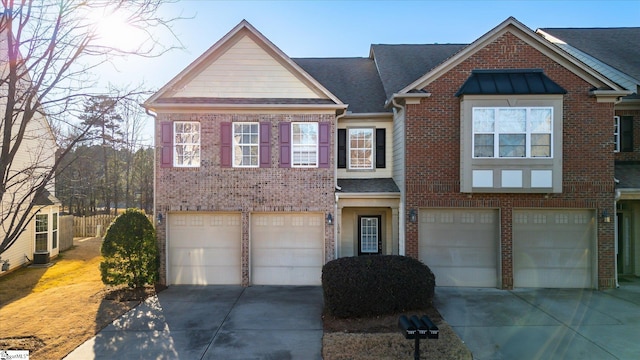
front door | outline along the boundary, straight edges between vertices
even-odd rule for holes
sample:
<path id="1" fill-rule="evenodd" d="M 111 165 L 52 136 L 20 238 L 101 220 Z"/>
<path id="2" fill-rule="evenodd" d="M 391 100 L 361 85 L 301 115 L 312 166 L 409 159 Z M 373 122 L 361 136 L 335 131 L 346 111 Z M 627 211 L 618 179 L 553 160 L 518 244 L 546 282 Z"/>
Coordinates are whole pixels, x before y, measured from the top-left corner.
<path id="1" fill-rule="evenodd" d="M 381 216 L 358 216 L 358 255 L 363 255 L 380 254 L 382 250 L 381 221 Z"/>

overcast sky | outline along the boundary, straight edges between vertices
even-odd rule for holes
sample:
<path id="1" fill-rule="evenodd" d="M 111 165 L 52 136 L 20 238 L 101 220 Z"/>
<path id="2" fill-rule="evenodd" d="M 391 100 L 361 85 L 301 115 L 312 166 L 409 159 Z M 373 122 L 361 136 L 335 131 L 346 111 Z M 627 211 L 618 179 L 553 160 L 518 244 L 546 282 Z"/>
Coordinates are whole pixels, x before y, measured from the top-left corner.
<path id="1" fill-rule="evenodd" d="M 146 59 L 129 59 L 119 63 L 117 72 L 105 70 L 105 76 L 115 83 L 134 84 L 144 81 L 147 87 L 158 90 L 241 21 L 245 19 L 290 57 L 368 57 L 370 44 L 470 43 L 511 16 L 533 30 L 551 27 L 640 27 L 640 0 L 606 1 L 585 0 L 545 1 L 534 0 L 522 1 L 340 1 L 225 1 L 190 0 L 165 5 L 161 10 L 166 17 L 179 16 L 191 19 L 178 20 L 172 27 L 186 49 L 173 51 L 158 58 Z"/>

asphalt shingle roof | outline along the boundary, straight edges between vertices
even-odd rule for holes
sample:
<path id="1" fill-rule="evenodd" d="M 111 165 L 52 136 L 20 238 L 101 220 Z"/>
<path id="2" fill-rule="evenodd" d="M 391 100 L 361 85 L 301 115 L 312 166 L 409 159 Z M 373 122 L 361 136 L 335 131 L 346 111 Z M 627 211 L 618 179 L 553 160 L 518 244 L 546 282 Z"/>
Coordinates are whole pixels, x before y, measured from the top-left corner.
<path id="1" fill-rule="evenodd" d="M 393 179 L 389 178 L 376 178 L 372 179 L 337 179 L 338 185 L 342 189 L 338 192 L 345 193 L 399 193 L 400 191 Z"/>
<path id="2" fill-rule="evenodd" d="M 623 28 L 542 28 L 541 30 L 553 36 L 611 66 L 639 80 L 640 80 L 640 27 L 627 27 Z"/>
<path id="3" fill-rule="evenodd" d="M 391 110 L 384 109 L 385 95 L 381 81 L 378 75 L 374 61 L 368 58 L 295 58 L 291 59 L 318 81 L 343 102 L 349 105 L 348 110 L 357 113 L 363 113 L 386 112 Z"/>
<path id="4" fill-rule="evenodd" d="M 468 45 L 461 44 L 451 44 L 395 45 L 375 44 L 370 48 L 377 65 L 379 74 L 382 81 L 387 99 L 391 98 L 392 95 L 415 81 Z"/>
<path id="5" fill-rule="evenodd" d="M 615 163 L 615 178 L 620 182 L 615 186 L 618 188 L 636 189 L 640 189 L 640 163 Z"/>

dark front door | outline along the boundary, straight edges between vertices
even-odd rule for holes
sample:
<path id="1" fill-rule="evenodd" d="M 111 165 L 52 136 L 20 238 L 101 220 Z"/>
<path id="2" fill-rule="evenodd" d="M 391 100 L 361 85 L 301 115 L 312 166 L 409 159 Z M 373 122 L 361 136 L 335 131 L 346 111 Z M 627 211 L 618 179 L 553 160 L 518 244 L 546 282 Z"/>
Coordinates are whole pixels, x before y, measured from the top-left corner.
<path id="1" fill-rule="evenodd" d="M 358 216 L 358 255 L 378 254 L 382 253 L 381 219 L 381 215 L 376 216 Z"/>

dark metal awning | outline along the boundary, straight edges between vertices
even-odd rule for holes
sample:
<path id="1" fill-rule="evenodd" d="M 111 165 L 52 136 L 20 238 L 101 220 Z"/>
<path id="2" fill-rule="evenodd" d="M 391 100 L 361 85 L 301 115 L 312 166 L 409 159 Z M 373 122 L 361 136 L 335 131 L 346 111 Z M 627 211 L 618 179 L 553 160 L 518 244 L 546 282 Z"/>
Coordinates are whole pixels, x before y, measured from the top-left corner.
<path id="1" fill-rule="evenodd" d="M 495 70 L 473 70 L 471 75 L 457 92 L 455 96 L 470 95 L 517 95 L 550 94 L 565 94 L 568 92 L 545 75 L 542 69 L 497 69 Z"/>

